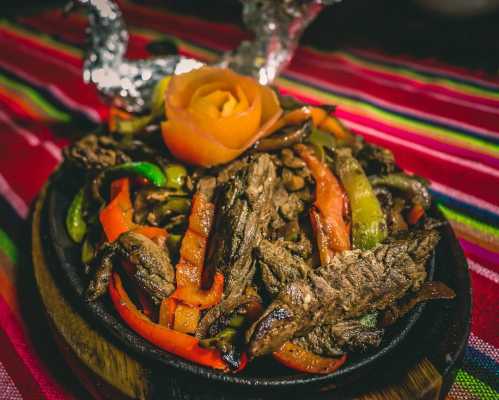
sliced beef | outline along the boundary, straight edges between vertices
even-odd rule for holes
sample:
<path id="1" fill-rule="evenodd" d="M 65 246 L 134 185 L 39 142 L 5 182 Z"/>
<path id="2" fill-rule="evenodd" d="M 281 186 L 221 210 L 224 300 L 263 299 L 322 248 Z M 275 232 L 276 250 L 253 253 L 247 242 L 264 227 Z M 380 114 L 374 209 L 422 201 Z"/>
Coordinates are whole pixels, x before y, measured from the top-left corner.
<path id="1" fill-rule="evenodd" d="M 383 335 L 383 329 L 368 328 L 358 319 L 344 321 L 333 325 L 320 325 L 316 327 L 306 335 L 293 339 L 293 342 L 316 354 L 326 356 L 338 356 L 348 351 L 355 351 L 362 352 L 380 345 Z"/>
<path id="2" fill-rule="evenodd" d="M 256 249 L 256 255 L 258 258 L 263 282 L 268 292 L 274 297 L 288 284 L 299 279 L 304 278 L 311 269 L 303 259 L 294 255 L 283 246 L 284 241 L 272 242 L 266 240 L 262 240 Z"/>
<path id="3" fill-rule="evenodd" d="M 64 149 L 64 158 L 78 167 L 88 171 L 99 171 L 118 164 L 131 161 L 131 159 L 125 152 L 118 148 L 117 142 L 108 136 L 98 136 L 94 134 L 90 134 L 79 140 L 70 146 Z"/>
<path id="4" fill-rule="evenodd" d="M 319 268 L 308 273 L 306 278 L 298 280 L 286 285 L 260 318 L 247 332 L 250 355 L 254 357 L 274 351 L 287 340 L 307 333 L 320 324 L 335 324 L 342 321 L 358 317 L 375 310 L 382 310 L 395 301 L 401 298 L 410 290 L 417 291 L 427 276 L 425 264 L 440 237 L 436 230 L 422 230 L 409 232 L 405 237 L 394 239 L 387 243 L 379 245 L 368 251 L 353 250 L 341 253 L 334 257 L 331 264 Z"/>
<path id="5" fill-rule="evenodd" d="M 244 167 L 237 168 L 236 175 L 223 184 L 216 200 L 215 225 L 209 240 L 205 269 L 217 268 L 225 276 L 224 299 L 222 303 L 207 312 L 201 324 L 207 326 L 214 322 L 220 312 L 225 306 L 224 302 L 231 302 L 233 298 L 240 296 L 252 280 L 255 270 L 255 262 L 252 256 L 253 250 L 266 232 L 272 205 L 271 200 L 274 192 L 276 177 L 275 165 L 268 154 L 257 154 L 249 158 Z"/>

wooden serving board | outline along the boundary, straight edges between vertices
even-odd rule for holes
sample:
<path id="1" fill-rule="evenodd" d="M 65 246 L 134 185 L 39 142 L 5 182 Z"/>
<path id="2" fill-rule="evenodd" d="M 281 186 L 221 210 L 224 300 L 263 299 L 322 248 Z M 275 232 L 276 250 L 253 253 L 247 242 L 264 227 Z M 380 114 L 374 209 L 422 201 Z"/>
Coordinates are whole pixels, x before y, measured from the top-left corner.
<path id="1" fill-rule="evenodd" d="M 95 399 L 207 399 L 227 399 L 235 397 L 222 394 L 190 395 L 183 389 L 162 390 L 158 388 L 165 384 L 161 376 L 154 369 L 158 367 L 125 352 L 121 346 L 81 315 L 65 294 L 53 275 L 53 269 L 49 267 L 49 255 L 44 245 L 44 234 L 41 229 L 42 213 L 46 189 L 40 195 L 36 203 L 32 223 L 32 253 L 34 272 L 37 287 L 42 299 L 50 325 L 53 327 L 53 334 L 67 363 L 87 390 Z M 398 379 L 375 389 L 370 389 L 364 393 L 359 388 L 363 383 L 357 383 L 353 395 L 348 395 L 348 390 L 339 391 L 332 386 L 324 388 L 322 393 L 311 393 L 309 398 L 318 399 L 338 399 L 355 398 L 365 400 L 406 400 L 411 399 L 434 400 L 443 398 L 453 379 L 453 373 L 443 376 L 428 355 L 424 355 Z M 272 394 L 267 393 L 261 397 L 248 396 L 248 399 L 272 398 Z M 165 369 L 165 374 L 175 374 L 175 370 Z M 166 398 L 158 393 L 169 393 Z M 460 360 L 456 360 L 454 372 Z"/>

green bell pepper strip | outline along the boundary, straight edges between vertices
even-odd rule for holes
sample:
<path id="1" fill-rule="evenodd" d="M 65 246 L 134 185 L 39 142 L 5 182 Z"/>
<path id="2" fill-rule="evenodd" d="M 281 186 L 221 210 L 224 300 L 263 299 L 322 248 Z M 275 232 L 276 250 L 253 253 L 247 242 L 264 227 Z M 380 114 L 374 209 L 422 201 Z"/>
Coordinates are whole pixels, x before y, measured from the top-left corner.
<path id="1" fill-rule="evenodd" d="M 133 175 L 142 177 L 146 179 L 155 186 L 160 187 L 167 187 L 167 178 L 161 168 L 154 164 L 149 162 L 130 162 L 128 163 L 120 164 L 110 168 L 106 170 L 106 174 L 117 175 Z"/>
<path id="2" fill-rule="evenodd" d="M 67 231 L 72 240 L 77 243 L 81 243 L 87 232 L 87 224 L 83 216 L 83 208 L 85 199 L 84 188 L 81 188 L 78 192 L 73 199 L 71 203 L 67 213 L 65 222 Z"/>
<path id="3" fill-rule="evenodd" d="M 385 218 L 378 200 L 367 177 L 358 161 L 352 155 L 350 149 L 342 149 L 337 151 L 337 154 L 335 166 L 336 172 L 341 181 L 349 199 L 351 212 L 352 224 L 352 243 L 354 247 L 364 250 L 371 248 L 386 238 L 388 233 Z"/>

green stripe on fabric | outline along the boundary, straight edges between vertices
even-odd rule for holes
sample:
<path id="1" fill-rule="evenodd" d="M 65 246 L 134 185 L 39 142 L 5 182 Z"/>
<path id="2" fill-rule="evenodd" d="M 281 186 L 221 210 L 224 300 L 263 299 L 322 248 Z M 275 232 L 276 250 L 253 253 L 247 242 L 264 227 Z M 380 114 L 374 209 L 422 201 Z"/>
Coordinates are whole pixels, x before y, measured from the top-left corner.
<path id="1" fill-rule="evenodd" d="M 33 103 L 34 106 L 40 108 L 46 115 L 55 120 L 62 122 L 68 122 L 72 119 L 70 115 L 59 110 L 54 106 L 50 103 L 45 100 L 40 94 L 30 87 L 14 81 L 1 74 L 0 75 L 0 84 L 9 89 L 15 92 L 20 96 L 24 98 Z"/>
<path id="2" fill-rule="evenodd" d="M 456 378 L 456 382 L 463 388 L 469 391 L 473 394 L 477 396 L 481 399 L 497 399 L 497 392 L 488 385 L 464 371 L 465 370 L 460 369 L 457 373 Z"/>
<path id="3" fill-rule="evenodd" d="M 358 109 L 372 116 L 381 121 L 390 122 L 395 126 L 405 129 L 410 128 L 412 132 L 427 137 L 434 139 L 438 138 L 442 141 L 452 143 L 459 146 L 473 149 L 499 158 L 499 145 L 480 138 L 472 137 L 462 133 L 435 126 L 431 124 L 412 120 L 410 118 L 399 115 L 395 112 L 389 112 L 378 107 L 360 100 L 353 100 L 347 96 L 311 87 L 302 82 L 298 82 L 293 79 L 286 78 L 281 76 L 277 81 L 279 85 L 285 88 L 291 88 L 306 94 L 319 101 L 333 102 L 345 106 L 349 107 L 358 113 Z"/>
<path id="4" fill-rule="evenodd" d="M 474 219 L 464 214 L 458 212 L 443 205 L 439 202 L 438 207 L 447 218 L 452 221 L 463 224 L 470 227 L 475 230 L 479 231 L 488 235 L 491 235 L 499 239 L 499 229 L 495 227 Z"/>
<path id="5" fill-rule="evenodd" d="M 16 264 L 18 259 L 18 252 L 17 248 L 7 234 L 7 233 L 0 229 L 0 250 L 7 255 L 7 256 L 13 264 Z"/>
<path id="6" fill-rule="evenodd" d="M 499 93 L 491 89 L 481 88 L 471 84 L 459 82 L 451 78 L 437 77 L 430 77 L 424 73 L 419 73 L 413 70 L 403 66 L 392 66 L 382 61 L 371 60 L 367 60 L 363 57 L 357 56 L 349 52 L 343 51 L 338 51 L 333 53 L 349 61 L 350 63 L 365 67 L 370 69 L 400 75 L 421 82 L 431 84 L 437 84 L 464 93 L 492 99 L 499 100 Z M 309 48 L 319 54 L 329 55 L 333 54 L 314 48 Z"/>

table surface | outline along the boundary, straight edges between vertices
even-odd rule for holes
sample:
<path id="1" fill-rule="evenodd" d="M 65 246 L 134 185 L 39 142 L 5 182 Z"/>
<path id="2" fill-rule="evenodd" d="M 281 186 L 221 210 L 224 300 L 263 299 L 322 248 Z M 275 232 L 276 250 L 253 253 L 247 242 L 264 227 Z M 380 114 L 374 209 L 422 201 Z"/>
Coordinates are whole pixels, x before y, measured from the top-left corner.
<path id="1" fill-rule="evenodd" d="M 473 310 L 472 333 L 461 370 L 449 396 L 453 399 L 498 399 L 498 382 L 499 342 L 497 316 L 499 270 L 499 77 L 428 59 L 400 54 L 394 56 L 380 50 L 360 47 L 329 51 L 301 47 L 292 63 L 276 83 L 280 90 L 312 103 L 331 103 L 339 105 L 337 114 L 347 126 L 370 141 L 391 148 L 402 167 L 429 180 L 432 193 L 455 230 L 468 259 L 473 286 Z M 108 108 L 102 103 L 94 88 L 83 84 L 81 71 L 86 19 L 77 13 L 63 20 L 58 9 L 48 9 L 28 17 L 19 17 L 0 20 L 0 386 L 0 399 L 52 399 L 89 398 L 56 352 L 39 306 L 29 262 L 29 230 L 26 223 L 31 204 L 45 181 L 61 160 L 61 148 L 107 118 Z M 119 1 L 130 29 L 129 57 L 149 57 L 148 44 L 160 41 L 174 41 L 180 53 L 207 61 L 215 59 L 221 52 L 235 47 L 246 35 L 235 25 L 210 22 L 194 17 L 127 1 Z"/>

